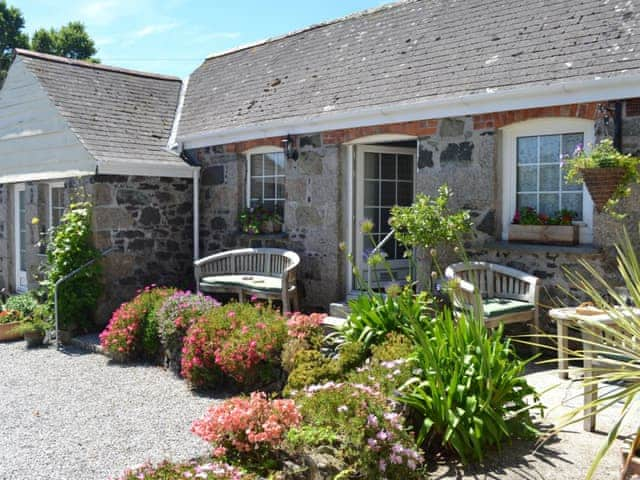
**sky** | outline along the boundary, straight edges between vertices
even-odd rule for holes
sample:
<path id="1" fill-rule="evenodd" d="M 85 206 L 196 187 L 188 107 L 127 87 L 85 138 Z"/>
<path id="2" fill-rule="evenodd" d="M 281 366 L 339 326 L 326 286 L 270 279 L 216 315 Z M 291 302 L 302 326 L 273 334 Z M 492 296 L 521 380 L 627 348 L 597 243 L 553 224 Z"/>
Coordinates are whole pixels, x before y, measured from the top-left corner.
<path id="1" fill-rule="evenodd" d="M 188 76 L 208 55 L 278 35 L 389 2 L 382 0 L 201 0 L 167 0 L 163 1 L 141 0 L 7 0 L 8 4 L 19 8 L 23 13 L 27 33 L 31 34 L 39 28 L 58 27 L 71 21 L 82 21 L 99 49 L 97 55 L 104 64 L 183 77 Z"/>

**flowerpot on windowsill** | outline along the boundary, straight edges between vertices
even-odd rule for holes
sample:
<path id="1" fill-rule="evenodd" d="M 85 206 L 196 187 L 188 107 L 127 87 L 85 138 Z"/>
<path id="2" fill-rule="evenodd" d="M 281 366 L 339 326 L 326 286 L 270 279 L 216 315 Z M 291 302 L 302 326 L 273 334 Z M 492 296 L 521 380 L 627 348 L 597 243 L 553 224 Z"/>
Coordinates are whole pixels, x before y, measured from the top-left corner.
<path id="1" fill-rule="evenodd" d="M 269 220 L 262 222 L 260 226 L 260 232 L 262 233 L 269 234 L 274 233 L 274 225 L 273 221 Z"/>
<path id="2" fill-rule="evenodd" d="M 605 168 L 584 168 L 580 169 L 580 173 L 585 184 L 592 198 L 598 212 L 601 212 L 608 201 L 622 182 L 627 172 L 625 168 L 613 167 Z"/>
<path id="3" fill-rule="evenodd" d="M 579 225 L 533 225 L 511 224 L 509 227 L 509 242 L 516 242 L 548 244 L 563 245 L 577 245 L 579 241 Z"/>

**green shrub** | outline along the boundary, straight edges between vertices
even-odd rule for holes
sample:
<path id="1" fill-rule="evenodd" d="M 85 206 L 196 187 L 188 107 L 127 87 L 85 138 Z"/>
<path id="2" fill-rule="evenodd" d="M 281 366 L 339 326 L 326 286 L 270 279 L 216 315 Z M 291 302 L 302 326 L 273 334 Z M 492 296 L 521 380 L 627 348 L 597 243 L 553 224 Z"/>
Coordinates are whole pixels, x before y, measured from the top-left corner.
<path id="1" fill-rule="evenodd" d="M 290 372 L 284 392 L 286 395 L 310 385 L 319 384 L 331 380 L 338 380 L 344 378 L 345 374 L 362 363 L 365 356 L 365 348 L 360 342 L 347 342 L 342 345 L 337 355 L 333 358 L 325 356 L 321 351 L 313 349 L 300 350 L 294 357 L 294 369 Z"/>
<path id="2" fill-rule="evenodd" d="M 400 359 L 407 359 L 412 355 L 416 347 L 408 336 L 397 332 L 392 332 L 387 334 L 383 342 L 379 345 L 372 346 L 371 351 L 371 356 L 372 360 L 381 362 L 394 361 Z"/>
<path id="3" fill-rule="evenodd" d="M 422 420 L 418 438 L 420 445 L 425 441 L 427 447 L 443 448 L 455 451 L 463 461 L 481 460 L 490 446 L 499 447 L 514 437 L 529 436 L 535 433 L 529 409 L 541 406 L 534 390 L 522 376 L 527 362 L 518 359 L 508 338 L 504 340 L 501 327 L 490 333 L 486 328 L 482 319 L 464 315 L 454 318 L 449 310 L 437 315 L 428 329 L 416 322 L 413 333 L 417 348 L 415 357 L 420 373 L 408 382 L 399 399 L 415 410 Z M 533 397 L 533 403 L 528 404 L 526 399 L 529 395 Z"/>
<path id="4" fill-rule="evenodd" d="M 381 343 L 389 332 L 410 333 L 413 325 L 422 323 L 431 311 L 432 301 L 425 292 L 414 294 L 413 290 L 407 286 L 396 295 L 386 295 L 375 293 L 361 296 L 349 302 L 351 312 L 345 324 L 340 331 L 340 335 L 348 341 L 363 343 L 368 350 L 373 345 Z"/>
<path id="5" fill-rule="evenodd" d="M 424 478 L 416 472 L 423 458 L 415 448 L 413 436 L 404 426 L 404 418 L 393 410 L 392 403 L 375 387 L 347 382 L 341 383 L 329 382 L 323 385 L 314 385 L 296 394 L 295 399 L 303 418 L 303 425 L 313 428 L 315 432 L 323 432 L 332 431 L 336 433 L 338 448 L 345 462 L 351 466 L 349 470 L 368 479 L 391 478 Z"/>
<path id="6" fill-rule="evenodd" d="M 338 436 L 336 432 L 333 428 L 309 425 L 300 425 L 302 426 L 292 428 L 287 433 L 286 442 L 288 450 L 301 451 L 306 448 L 327 445 L 334 445 L 338 440 Z"/>
<path id="7" fill-rule="evenodd" d="M 30 293 L 22 293 L 24 294 L 14 295 L 9 297 L 6 302 L 4 306 L 4 310 L 10 310 L 19 312 L 24 317 L 30 317 L 38 305 L 36 298 Z"/>
<path id="8" fill-rule="evenodd" d="M 54 294 L 56 281 L 62 278 L 88 262 L 100 258 L 100 253 L 92 244 L 91 224 L 92 212 L 92 205 L 88 202 L 71 204 L 58 225 L 52 233 L 47 249 L 48 272 L 45 280 L 40 283 L 48 291 L 47 304 L 50 311 L 54 312 Z M 99 263 L 96 262 L 82 270 L 76 275 L 62 284 L 59 289 L 59 321 L 62 328 L 69 329 L 76 327 L 91 328 L 91 321 L 102 288 L 100 282 L 102 268 Z"/>

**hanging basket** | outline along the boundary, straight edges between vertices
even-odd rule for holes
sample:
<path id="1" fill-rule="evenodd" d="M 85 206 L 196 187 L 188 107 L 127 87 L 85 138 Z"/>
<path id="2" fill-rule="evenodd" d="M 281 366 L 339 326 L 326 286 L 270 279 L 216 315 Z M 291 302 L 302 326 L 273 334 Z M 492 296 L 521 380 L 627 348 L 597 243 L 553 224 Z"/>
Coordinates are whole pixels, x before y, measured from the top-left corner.
<path id="1" fill-rule="evenodd" d="M 598 212 L 601 212 L 606 204 L 623 180 L 627 169 L 615 167 L 608 167 L 606 168 L 584 168 L 580 170 L 581 175 L 592 198 Z"/>

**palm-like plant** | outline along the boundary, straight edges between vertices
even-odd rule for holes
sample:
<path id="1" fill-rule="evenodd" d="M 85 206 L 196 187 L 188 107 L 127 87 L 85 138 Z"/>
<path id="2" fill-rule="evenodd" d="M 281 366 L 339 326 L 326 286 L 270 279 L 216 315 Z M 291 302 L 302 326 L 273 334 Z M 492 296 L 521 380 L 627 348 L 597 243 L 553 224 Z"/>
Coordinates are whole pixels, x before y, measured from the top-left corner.
<path id="1" fill-rule="evenodd" d="M 616 247 L 618 272 L 623 280 L 629 297 L 624 296 L 616 289 L 590 264 L 585 261 L 580 262 L 587 273 L 567 272 L 568 278 L 580 291 L 588 296 L 596 307 L 606 313 L 612 322 L 603 323 L 583 317 L 576 325 L 581 336 L 576 337 L 568 336 L 567 340 L 572 340 L 584 346 L 580 349 L 561 352 L 574 360 L 582 361 L 587 358 L 597 358 L 597 362 L 589 362 L 578 368 L 577 373 L 582 375 L 585 390 L 596 389 L 601 382 L 615 382 L 621 385 L 618 389 L 609 391 L 598 398 L 568 412 L 553 432 L 557 432 L 569 425 L 583 420 L 590 415 L 595 415 L 616 405 L 623 404 L 618 418 L 609 432 L 606 441 L 596 456 L 587 474 L 587 479 L 592 479 L 598 465 L 616 439 L 621 427 L 631 412 L 631 404 L 640 392 L 640 310 L 628 304 L 640 306 L 640 263 L 636 251 L 627 231 L 625 229 Z M 633 454 L 640 446 L 640 421 L 636 418 L 629 420 L 638 423 L 637 428 L 625 469 L 627 469 Z"/>

